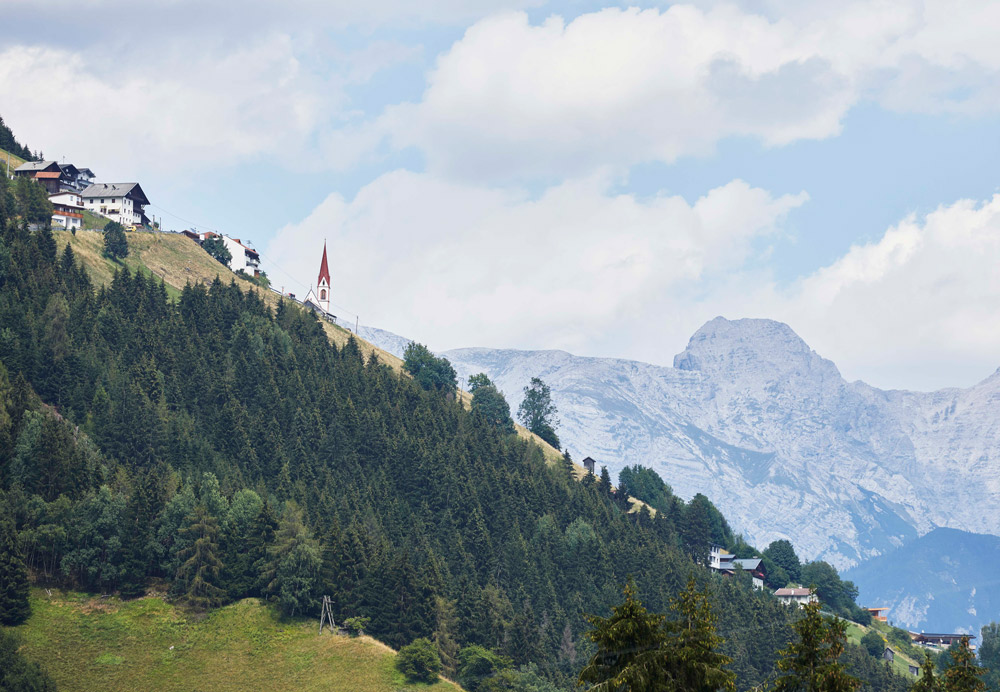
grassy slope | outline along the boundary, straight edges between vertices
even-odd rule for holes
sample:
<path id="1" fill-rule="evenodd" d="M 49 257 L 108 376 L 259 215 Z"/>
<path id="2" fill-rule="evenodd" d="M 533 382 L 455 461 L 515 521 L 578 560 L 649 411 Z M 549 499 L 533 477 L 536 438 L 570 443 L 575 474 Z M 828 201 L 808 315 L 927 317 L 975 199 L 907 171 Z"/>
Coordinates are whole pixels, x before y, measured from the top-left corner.
<path id="1" fill-rule="evenodd" d="M 23 651 L 28 658 L 42 664 L 55 679 L 61 692 L 92 690 L 139 692 L 147 690 L 217 692 L 262 690 L 306 692 L 310 690 L 350 690 L 360 692 L 395 692 L 399 690 L 461 690 L 458 686 L 442 680 L 433 685 L 410 685 L 394 668 L 394 650 L 371 638 L 317 634 L 317 622 L 281 622 L 273 609 L 252 598 L 194 618 L 157 597 L 124 602 L 114 599 L 103 600 L 78 594 L 35 590 L 32 597 L 33 616 L 18 629 L 24 637 Z"/>
<path id="2" fill-rule="evenodd" d="M 226 267 L 219 264 L 187 237 L 179 234 L 162 234 L 136 232 L 128 234 L 130 253 L 124 262 L 133 270 L 139 269 L 163 279 L 171 296 L 176 298 L 186 283 L 211 282 L 218 275 L 225 283 L 233 279 L 245 290 L 256 290 L 269 305 L 276 306 L 279 299 L 275 293 L 261 289 L 238 277 Z M 59 249 L 69 242 L 78 258 L 85 263 L 95 283 L 106 284 L 111 280 L 117 265 L 102 256 L 103 238 L 101 232 L 82 230 L 74 235 L 67 231 L 54 230 L 54 234 Z M 402 361 L 395 356 L 376 347 L 363 339 L 355 337 L 365 356 L 376 353 L 380 361 L 398 371 L 402 371 Z M 533 439 L 542 448 L 549 462 L 557 461 L 562 457 L 558 451 L 522 427 L 517 426 L 519 436 Z M 324 322 L 323 327 L 333 342 L 341 346 L 351 337 L 350 332 L 338 326 Z M 471 401 L 471 395 L 462 391 L 462 401 L 467 407 Z M 583 476 L 584 467 L 578 467 L 578 475 Z"/>
<path id="3" fill-rule="evenodd" d="M 900 647 L 894 643 L 890 644 L 895 654 L 892 666 L 894 671 L 901 675 L 909 677 L 909 665 L 919 665 L 917 657 L 910 651 L 900 651 Z M 860 646 L 862 637 L 868 632 L 869 628 L 850 621 L 845 621 L 847 625 L 847 634 L 849 642 Z M 871 626 L 885 639 L 888 632 L 888 626 L 874 621 Z"/>
<path id="4" fill-rule="evenodd" d="M 3 149 L 0 149 L 0 171 L 6 173 L 7 169 L 8 158 L 9 156 L 9 163 L 11 171 L 23 164 L 25 160 Z"/>

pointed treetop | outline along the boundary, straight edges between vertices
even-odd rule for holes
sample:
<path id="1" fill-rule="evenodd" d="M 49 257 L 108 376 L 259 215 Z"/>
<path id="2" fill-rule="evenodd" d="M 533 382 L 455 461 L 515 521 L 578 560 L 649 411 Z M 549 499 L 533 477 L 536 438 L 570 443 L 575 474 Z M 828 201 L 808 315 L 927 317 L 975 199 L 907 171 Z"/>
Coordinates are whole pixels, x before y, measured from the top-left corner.
<path id="1" fill-rule="evenodd" d="M 318 285 L 322 285 L 325 278 L 326 285 L 330 286 L 330 276 L 327 259 L 326 243 L 324 241 L 324 248 L 321 263 L 318 281 Z"/>

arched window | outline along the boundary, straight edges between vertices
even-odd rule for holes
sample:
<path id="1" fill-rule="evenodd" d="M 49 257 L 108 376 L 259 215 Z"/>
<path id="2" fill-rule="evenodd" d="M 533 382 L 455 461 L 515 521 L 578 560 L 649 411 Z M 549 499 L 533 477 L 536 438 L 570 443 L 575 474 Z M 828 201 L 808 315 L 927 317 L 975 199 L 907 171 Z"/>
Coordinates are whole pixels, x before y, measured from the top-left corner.
<path id="1" fill-rule="evenodd" d="M 320 294 L 320 299 L 322 300 L 326 300 L 327 298 L 326 291 L 325 289 L 321 289 Z"/>

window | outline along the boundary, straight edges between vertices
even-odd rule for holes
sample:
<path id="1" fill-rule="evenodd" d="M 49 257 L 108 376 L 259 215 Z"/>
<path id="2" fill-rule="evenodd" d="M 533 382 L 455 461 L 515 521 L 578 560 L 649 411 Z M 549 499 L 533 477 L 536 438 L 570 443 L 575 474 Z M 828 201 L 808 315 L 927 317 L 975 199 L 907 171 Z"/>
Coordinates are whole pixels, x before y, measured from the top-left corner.
<path id="1" fill-rule="evenodd" d="M 320 294 L 320 299 L 322 300 L 326 300 L 327 298 L 326 291 L 325 289 L 321 289 Z"/>

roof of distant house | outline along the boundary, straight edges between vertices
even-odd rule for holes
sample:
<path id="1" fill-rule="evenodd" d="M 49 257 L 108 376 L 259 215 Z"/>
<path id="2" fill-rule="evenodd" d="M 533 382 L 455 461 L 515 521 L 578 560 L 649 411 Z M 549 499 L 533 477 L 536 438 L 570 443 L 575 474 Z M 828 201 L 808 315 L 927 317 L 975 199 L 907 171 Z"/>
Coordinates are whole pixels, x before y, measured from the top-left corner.
<path id="1" fill-rule="evenodd" d="M 810 588 L 802 587 L 784 587 L 779 589 L 774 592 L 774 596 L 808 596 L 813 592 Z"/>
<path id="2" fill-rule="evenodd" d="M 134 189 L 137 190 L 138 201 L 142 204 L 149 204 L 149 200 L 145 195 L 138 183 L 132 182 L 124 183 L 98 183 L 88 186 L 81 194 L 85 197 L 111 197 L 111 198 L 128 196 Z"/>
<path id="3" fill-rule="evenodd" d="M 734 559 L 732 563 L 739 564 L 742 569 L 750 571 L 757 570 L 760 568 L 762 561 L 760 558 L 746 558 L 742 559 Z"/>
<path id="4" fill-rule="evenodd" d="M 24 163 L 16 168 L 14 172 L 37 171 L 43 171 L 54 165 L 56 166 L 60 165 L 55 161 L 50 160 L 48 161 L 29 161 Z"/>

